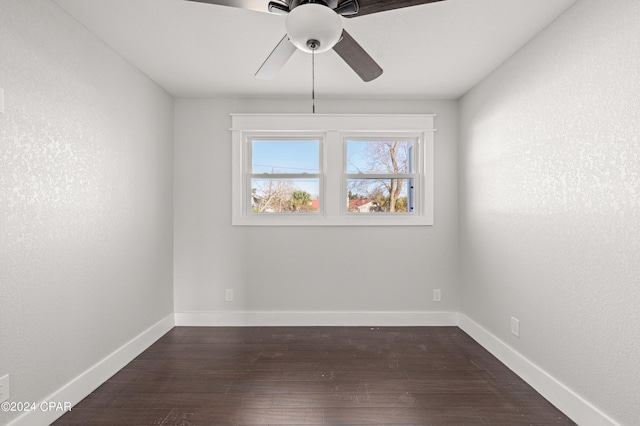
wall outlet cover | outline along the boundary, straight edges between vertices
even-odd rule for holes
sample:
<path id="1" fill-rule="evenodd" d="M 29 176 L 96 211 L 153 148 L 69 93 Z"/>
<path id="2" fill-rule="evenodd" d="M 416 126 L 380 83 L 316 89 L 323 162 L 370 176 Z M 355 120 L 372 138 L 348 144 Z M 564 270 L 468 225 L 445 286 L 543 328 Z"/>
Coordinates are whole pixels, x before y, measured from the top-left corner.
<path id="1" fill-rule="evenodd" d="M 516 337 L 520 337 L 520 329 L 519 320 L 514 317 L 511 317 L 511 330 L 512 334 L 516 336 Z"/>

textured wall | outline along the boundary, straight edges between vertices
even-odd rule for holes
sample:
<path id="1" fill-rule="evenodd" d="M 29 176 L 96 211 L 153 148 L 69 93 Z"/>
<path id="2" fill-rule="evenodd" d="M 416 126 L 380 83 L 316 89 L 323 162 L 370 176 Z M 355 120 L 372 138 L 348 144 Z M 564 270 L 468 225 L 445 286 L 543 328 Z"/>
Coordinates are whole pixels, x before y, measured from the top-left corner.
<path id="1" fill-rule="evenodd" d="M 458 305 L 457 282 L 457 178 L 456 159 L 457 109 L 455 101 L 433 102 L 406 101 L 322 100 L 317 102 L 318 113 L 437 113 L 436 124 L 435 158 L 438 165 L 435 172 L 435 226 L 431 227 L 231 227 L 230 189 L 231 165 L 230 112 L 274 112 L 285 113 L 310 111 L 310 100 L 244 99 L 212 99 L 208 100 L 177 100 L 176 105 L 175 193 L 175 312 L 205 311 L 337 311 L 350 312 L 373 311 L 456 311 Z M 442 288 L 443 301 L 437 305 L 430 301 L 432 288 Z M 235 303 L 225 303 L 224 288 L 235 288 Z"/>
<path id="2" fill-rule="evenodd" d="M 553 24 L 461 100 L 461 234 L 462 258 L 461 311 L 624 425 L 640 425 L 640 376 L 638 367 L 640 357 L 640 119 L 640 1 L 580 0 Z M 521 339 L 517 339 L 508 332 L 511 315 L 521 320 Z"/>
<path id="3" fill-rule="evenodd" d="M 0 116 L 0 376 L 10 372 L 12 400 L 37 402 L 152 325 L 172 312 L 172 169 L 173 99 L 48 0 L 0 0 L 0 85 L 5 91 L 5 114 Z M 0 425 L 10 417 L 0 413 Z"/>

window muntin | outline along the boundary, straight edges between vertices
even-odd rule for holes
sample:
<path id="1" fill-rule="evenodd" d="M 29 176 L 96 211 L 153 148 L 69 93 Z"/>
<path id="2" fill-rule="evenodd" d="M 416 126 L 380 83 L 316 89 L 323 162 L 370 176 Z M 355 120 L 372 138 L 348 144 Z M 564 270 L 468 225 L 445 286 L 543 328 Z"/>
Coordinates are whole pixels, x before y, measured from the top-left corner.
<path id="1" fill-rule="evenodd" d="M 347 213 L 396 213 L 408 214 L 416 212 L 416 185 L 419 175 L 413 171 L 417 169 L 413 153 L 417 151 L 418 143 L 417 139 L 396 137 L 397 138 L 346 138 L 345 143 L 346 186 L 348 193 L 346 208 Z"/>
<path id="2" fill-rule="evenodd" d="M 320 212 L 321 174 L 321 154 L 320 150 L 321 142 L 320 138 L 270 138 L 256 137 L 248 139 L 248 147 L 249 170 L 247 182 L 250 189 L 248 193 L 251 214 L 316 213 Z"/>

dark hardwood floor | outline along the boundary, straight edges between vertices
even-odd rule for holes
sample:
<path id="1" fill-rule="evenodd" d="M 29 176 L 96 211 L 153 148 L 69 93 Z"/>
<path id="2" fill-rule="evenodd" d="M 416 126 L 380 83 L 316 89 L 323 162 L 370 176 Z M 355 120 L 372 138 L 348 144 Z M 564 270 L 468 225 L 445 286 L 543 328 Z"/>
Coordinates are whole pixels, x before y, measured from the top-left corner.
<path id="1" fill-rule="evenodd" d="M 471 425 L 487 423 L 509 425 L 571 425 L 575 424 L 457 327 L 254 327 L 236 328 L 176 327 L 149 348 L 57 421 L 54 425 L 327 425 Z"/>

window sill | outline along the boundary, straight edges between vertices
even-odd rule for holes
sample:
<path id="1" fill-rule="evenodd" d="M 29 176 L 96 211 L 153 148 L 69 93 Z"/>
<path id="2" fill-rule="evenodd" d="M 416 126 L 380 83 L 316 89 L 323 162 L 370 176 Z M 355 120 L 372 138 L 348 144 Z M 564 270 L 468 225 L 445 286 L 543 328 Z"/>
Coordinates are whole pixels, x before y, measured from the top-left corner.
<path id="1" fill-rule="evenodd" d="M 396 216 L 386 215 L 378 215 L 366 217 L 353 215 L 354 216 L 325 216 L 313 214 L 305 215 L 293 215 L 263 215 L 236 217 L 233 221 L 233 226 L 343 226 L 432 226 L 433 222 L 432 218 L 424 216 L 412 216 L 400 214 Z"/>

